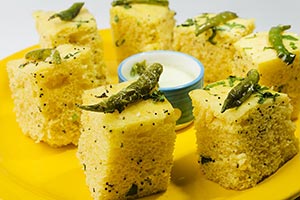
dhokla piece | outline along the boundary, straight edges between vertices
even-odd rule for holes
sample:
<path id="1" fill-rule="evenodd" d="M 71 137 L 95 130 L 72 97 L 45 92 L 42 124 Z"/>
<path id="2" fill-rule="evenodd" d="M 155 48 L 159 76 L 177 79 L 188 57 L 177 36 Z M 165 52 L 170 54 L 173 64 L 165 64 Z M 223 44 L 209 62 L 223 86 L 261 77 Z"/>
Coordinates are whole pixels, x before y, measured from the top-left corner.
<path id="1" fill-rule="evenodd" d="M 225 23 L 218 25 L 205 31 L 197 36 L 196 31 L 197 27 L 205 23 L 211 18 L 216 16 L 216 14 L 206 13 L 195 17 L 192 19 L 187 19 L 185 23 L 179 25 L 174 28 L 174 34 L 173 49 L 182 52 L 192 55 L 201 61 L 205 68 L 205 73 L 204 82 L 209 83 L 224 79 L 232 74 L 232 62 L 235 51 L 233 44 L 242 37 L 249 34 L 255 29 L 254 19 L 249 19 L 237 18 L 230 20 Z"/>
<path id="2" fill-rule="evenodd" d="M 37 61 L 25 59 L 14 60 L 8 63 L 7 68 L 12 95 L 14 102 L 14 109 L 16 113 L 16 118 L 24 134 L 29 136 L 37 142 L 43 141 L 51 146 L 58 147 L 72 143 L 77 144 L 79 139 L 80 131 L 79 127 L 81 110 L 75 104 L 81 103 L 81 97 L 83 90 L 89 89 L 95 86 L 93 79 L 90 79 L 90 74 L 93 73 L 93 63 L 90 59 L 92 52 L 88 47 L 73 46 L 75 45 L 59 45 L 55 50 L 46 49 L 54 52 L 57 51 L 60 56 L 60 60 L 55 60 L 55 53 L 44 60 Z M 39 56 L 32 56 L 37 58 Z"/>
<path id="3" fill-rule="evenodd" d="M 103 58 L 104 53 L 103 46 L 103 42 L 101 36 L 99 35 L 96 21 L 94 17 L 86 8 L 82 8 L 78 14 L 74 19 L 67 21 L 63 21 L 58 17 L 51 19 L 49 18 L 58 12 L 52 11 L 35 11 L 34 16 L 36 24 L 36 28 L 39 35 L 40 41 L 39 43 L 42 48 L 54 48 L 62 44 L 71 44 L 89 47 L 93 52 L 90 58 L 93 60 L 95 66 L 93 75 L 96 83 L 99 85 L 105 85 L 109 79 L 107 70 L 106 65 Z"/>
<path id="4" fill-rule="evenodd" d="M 168 6 L 155 5 L 143 4 L 131 4 L 128 6 L 115 6 L 111 7 L 110 12 L 110 21 L 113 40 L 116 49 L 117 59 L 119 63 L 124 59 L 131 55 L 141 52 L 153 50 L 168 50 L 172 48 L 173 29 L 175 25 L 175 21 L 174 17 L 175 13 L 174 11 L 170 10 Z"/>
<path id="5" fill-rule="evenodd" d="M 292 119 L 297 119 L 300 111 L 300 62 L 299 58 L 300 54 L 300 37 L 292 33 L 287 32 L 283 34 L 283 43 L 286 49 L 290 52 L 296 55 L 294 62 L 292 64 L 288 65 L 279 58 L 278 57 L 276 51 L 272 48 L 268 38 L 268 32 L 257 32 L 259 33 L 254 33 L 248 36 L 244 37 L 234 44 L 237 51 L 234 58 L 233 73 L 239 76 L 243 76 L 249 69 L 253 68 L 258 70 L 260 74 L 260 83 L 269 87 L 273 87 L 274 90 L 280 92 L 287 93 L 291 99 L 291 103 L 293 107 Z"/>
<path id="6" fill-rule="evenodd" d="M 214 83 L 205 88 L 207 90 L 195 90 L 190 93 L 194 107 L 193 111 L 195 118 L 194 126 L 196 130 L 197 146 L 197 152 L 199 156 L 199 163 L 203 172 L 208 179 L 213 181 L 228 189 L 241 190 L 253 187 L 275 172 L 285 163 L 298 153 L 299 147 L 298 139 L 294 136 L 295 126 L 291 119 L 292 108 L 289 97 L 285 94 L 263 89 L 259 93 L 255 92 L 244 102 L 238 107 L 229 109 L 222 113 L 221 110 L 224 100 L 233 86 L 239 82 L 231 77 L 230 79 Z"/>
<path id="7" fill-rule="evenodd" d="M 137 102 L 129 105 L 120 113 L 116 111 L 112 113 L 105 113 L 89 111 L 83 111 L 81 120 L 82 126 L 82 134 L 79 141 L 77 154 L 86 175 L 86 181 L 93 198 L 95 199 L 131 199 L 145 196 L 164 191 L 166 190 L 170 179 L 170 174 L 173 161 L 173 154 L 176 135 L 175 131 L 176 121 L 174 110 L 171 105 L 166 99 L 164 102 L 155 102 L 151 99 Z M 99 102 L 99 96 L 109 96 L 114 95 L 129 84 L 125 82 L 115 85 L 110 85 L 110 87 L 101 87 L 85 91 L 83 95 L 83 104 L 93 104 Z"/>

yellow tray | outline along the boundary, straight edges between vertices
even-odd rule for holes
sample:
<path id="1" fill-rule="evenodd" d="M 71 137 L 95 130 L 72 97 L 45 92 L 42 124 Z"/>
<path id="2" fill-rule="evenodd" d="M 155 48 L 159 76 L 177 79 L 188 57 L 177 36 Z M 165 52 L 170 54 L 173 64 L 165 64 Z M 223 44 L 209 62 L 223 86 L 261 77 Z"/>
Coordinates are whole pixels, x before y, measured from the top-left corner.
<path id="1" fill-rule="evenodd" d="M 85 183 L 85 178 L 80 164 L 75 155 L 77 149 L 72 146 L 57 149 L 51 148 L 45 144 L 41 143 L 35 143 L 30 139 L 23 135 L 15 119 L 15 115 L 13 112 L 13 104 L 8 86 L 8 80 L 6 70 L 6 63 L 10 60 L 20 58 L 31 49 L 38 46 L 34 46 L 13 54 L 0 62 L 0 174 L 0 200 L 43 200 L 47 199 L 52 200 L 91 200 L 90 194 Z M 294 198 L 300 195 L 300 155 L 298 154 L 275 173 L 252 189 L 241 191 L 226 190 L 215 183 L 205 179 L 199 169 L 197 162 L 195 133 L 192 124 L 188 127 L 178 132 L 175 150 L 174 166 L 172 171 L 170 184 L 167 191 L 163 193 L 144 198 L 149 200 L 158 199 L 187 200 L 198 199 L 196 200 L 223 199 L 281 199 Z M 100 33 L 104 40 L 105 56 L 105 60 L 116 83 L 117 79 L 116 71 L 117 65 L 110 30 L 101 30 Z M 299 137 L 300 122 L 298 120 L 297 136 Z"/>

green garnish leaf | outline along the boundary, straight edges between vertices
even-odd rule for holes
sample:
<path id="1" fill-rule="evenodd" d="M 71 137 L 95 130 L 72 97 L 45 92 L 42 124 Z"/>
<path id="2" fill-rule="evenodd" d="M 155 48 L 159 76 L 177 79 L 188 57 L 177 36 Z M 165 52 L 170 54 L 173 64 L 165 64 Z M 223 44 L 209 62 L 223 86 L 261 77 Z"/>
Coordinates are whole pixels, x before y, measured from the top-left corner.
<path id="1" fill-rule="evenodd" d="M 294 41 L 298 41 L 299 39 L 291 35 L 283 35 L 282 38 L 283 39 Z"/>
<path id="2" fill-rule="evenodd" d="M 225 85 L 225 81 L 217 81 L 219 82 L 215 82 L 207 85 L 202 89 L 205 90 L 209 90 L 214 87 L 221 85 Z"/>
<path id="3" fill-rule="evenodd" d="M 130 71 L 130 76 L 135 77 L 133 76 L 140 75 L 145 71 L 147 66 L 146 65 L 146 60 L 144 60 L 141 62 L 135 63 L 132 67 Z"/>
<path id="4" fill-rule="evenodd" d="M 235 22 L 231 23 L 225 23 L 224 25 L 228 27 L 230 28 L 228 29 L 238 28 L 243 29 L 247 28 L 242 24 L 239 24 Z"/>
<path id="5" fill-rule="evenodd" d="M 191 18 L 187 19 L 182 25 L 181 23 L 181 26 L 186 27 L 195 25 L 196 22 Z"/>
<path id="6" fill-rule="evenodd" d="M 145 98 L 147 99 L 151 99 L 156 102 L 163 102 L 165 101 L 165 97 L 164 93 L 163 93 L 159 90 L 155 90 L 155 91 L 151 93 L 149 97 Z"/>
<path id="7" fill-rule="evenodd" d="M 274 94 L 268 91 L 265 92 L 263 91 L 268 89 L 267 87 L 263 87 L 257 86 L 256 89 L 257 94 L 256 97 L 259 97 L 258 103 L 261 104 L 263 104 L 266 100 L 266 99 L 270 98 L 273 99 L 274 102 L 276 98 L 277 97 L 281 95 L 278 93 L 274 93 Z"/>

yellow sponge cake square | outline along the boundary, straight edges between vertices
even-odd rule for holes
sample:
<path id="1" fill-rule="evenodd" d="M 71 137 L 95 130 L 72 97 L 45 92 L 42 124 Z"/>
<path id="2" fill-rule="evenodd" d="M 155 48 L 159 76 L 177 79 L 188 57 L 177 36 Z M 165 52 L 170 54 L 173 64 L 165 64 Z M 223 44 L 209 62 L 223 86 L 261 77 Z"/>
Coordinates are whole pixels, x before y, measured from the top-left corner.
<path id="1" fill-rule="evenodd" d="M 174 11 L 170 10 L 168 6 L 155 5 L 143 4 L 131 4 L 127 6 L 121 5 L 111 7 L 110 12 L 110 21 L 113 39 L 116 50 L 117 58 L 118 62 L 120 62 L 127 57 L 136 53 L 153 50 L 172 49 L 173 29 L 175 25 L 175 21 L 174 17 L 175 13 Z"/>
<path id="2" fill-rule="evenodd" d="M 24 134 L 29 136 L 37 142 L 43 141 L 52 146 L 58 147 L 72 143 L 77 144 L 80 133 L 80 109 L 75 105 L 81 103 L 81 97 L 83 90 L 91 88 L 96 86 L 92 76 L 94 67 L 93 63 L 90 59 L 92 52 L 88 47 L 83 47 L 67 44 L 69 45 L 61 45 L 54 49 L 39 49 L 27 53 L 26 58 L 10 61 L 7 65 L 8 76 L 16 113 L 16 118 Z"/>
<path id="3" fill-rule="evenodd" d="M 196 34 L 198 27 L 204 24 L 209 20 L 218 14 L 205 13 L 189 19 L 184 23 L 175 27 L 174 30 L 174 34 L 173 49 L 182 52 L 189 54 L 200 60 L 203 64 L 205 69 L 205 75 L 204 79 L 205 83 L 209 83 L 224 79 L 232 74 L 232 62 L 235 51 L 233 44 L 242 37 L 251 33 L 255 27 L 253 19 L 236 18 L 208 29 L 200 34 Z"/>
<path id="4" fill-rule="evenodd" d="M 51 19 L 51 15 L 52 16 L 58 12 L 52 11 L 35 11 L 34 16 L 36 24 L 36 28 L 40 38 L 40 46 L 43 48 L 54 48 L 62 44 L 72 44 L 76 45 L 89 47 L 93 52 L 90 59 L 92 59 L 95 65 L 95 73 L 94 71 L 95 81 L 98 82 L 98 85 L 102 85 L 106 83 L 107 75 L 107 71 L 106 66 L 103 59 L 103 42 L 101 36 L 99 35 L 96 21 L 92 14 L 85 8 L 82 8 L 78 14 L 74 19 L 67 21 L 62 20 L 58 17 Z"/>
<path id="5" fill-rule="evenodd" d="M 238 107 L 231 108 L 222 113 L 221 112 L 225 99 L 228 95 L 229 91 L 240 81 L 232 76 L 228 79 L 213 83 L 203 89 L 195 90 L 190 93 L 194 107 L 193 111 L 195 118 L 194 126 L 195 124 L 197 143 L 197 151 L 199 158 L 199 164 L 206 178 L 215 182 L 228 189 L 241 190 L 253 187 L 278 170 L 286 162 L 298 153 L 299 149 L 299 143 L 294 134 L 295 130 L 295 125 L 291 119 L 292 108 L 289 97 L 286 94 L 274 92 L 263 87 L 260 92 L 255 92 Z"/>
<path id="6" fill-rule="evenodd" d="M 234 59 L 233 74 L 240 76 L 243 76 L 249 69 L 254 68 L 258 70 L 260 74 L 260 83 L 269 87 L 273 87 L 274 90 L 280 92 L 287 93 L 291 99 L 291 102 L 294 110 L 292 116 L 293 120 L 298 117 L 300 110 L 300 59 L 299 60 L 300 52 L 300 38 L 296 35 L 288 32 L 284 33 L 283 42 L 284 46 L 289 51 L 296 55 L 294 62 L 292 64 L 288 65 L 279 58 L 274 48 L 271 47 L 269 40 L 269 36 L 268 32 L 257 32 L 259 33 L 254 33 L 248 36 L 244 37 L 234 44 L 236 51 Z"/>
<path id="7" fill-rule="evenodd" d="M 175 131 L 176 121 L 174 110 L 171 105 L 166 99 L 164 102 L 155 102 L 151 99 L 137 102 L 128 106 L 120 113 L 116 111 L 112 113 L 105 113 L 89 111 L 83 111 L 81 120 L 82 126 L 82 133 L 79 141 L 77 154 L 86 175 L 86 181 L 92 195 L 95 200 L 116 199 L 132 199 L 145 196 L 167 190 L 170 179 L 171 168 L 173 163 L 173 154 L 176 135 Z M 83 104 L 95 104 L 102 100 L 98 96 L 110 96 L 115 94 L 129 84 L 125 82 L 120 84 L 105 86 L 85 91 L 83 95 Z"/>

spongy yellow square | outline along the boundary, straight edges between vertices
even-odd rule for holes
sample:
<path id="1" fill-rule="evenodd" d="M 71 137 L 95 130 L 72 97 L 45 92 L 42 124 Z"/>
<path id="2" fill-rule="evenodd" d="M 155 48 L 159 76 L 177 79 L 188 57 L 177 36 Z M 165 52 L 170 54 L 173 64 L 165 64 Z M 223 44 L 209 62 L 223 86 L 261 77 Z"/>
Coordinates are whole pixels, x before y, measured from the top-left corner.
<path id="1" fill-rule="evenodd" d="M 175 12 L 171 10 L 166 6 L 153 5 L 143 4 L 131 4 L 129 8 L 125 6 L 115 6 L 110 9 L 110 21 L 112 33 L 114 44 L 116 48 L 117 58 L 119 62 L 131 55 L 141 52 L 152 50 L 160 50 L 165 49 L 167 50 L 172 48 L 173 29 L 175 25 L 175 20 L 174 18 Z"/>
<path id="2" fill-rule="evenodd" d="M 171 169 L 173 162 L 173 154 L 176 135 L 175 130 L 176 119 L 173 108 L 167 100 L 163 102 L 157 102 L 150 99 L 134 103 L 128 106 L 120 113 L 117 111 L 113 113 L 104 113 L 89 111 L 83 111 L 81 120 L 82 126 L 82 133 L 79 142 L 77 155 L 83 167 L 86 177 L 86 182 L 93 198 L 98 200 L 113 199 L 132 199 L 145 196 L 164 191 L 167 189 L 170 178 Z M 107 86 L 85 91 L 83 97 L 83 103 L 88 105 L 97 103 L 102 100 L 99 96 L 111 96 L 129 84 L 127 83 Z"/>
<path id="3" fill-rule="evenodd" d="M 196 35 L 196 28 L 201 25 L 207 22 L 207 20 L 215 16 L 217 14 L 209 14 L 205 13 L 197 16 L 192 19 L 188 19 L 185 23 L 179 25 L 174 28 L 174 36 L 173 49 L 182 52 L 189 54 L 200 60 L 204 66 L 205 70 L 205 75 L 204 79 L 205 83 L 209 83 L 224 79 L 232 74 L 232 61 L 235 50 L 233 44 L 242 37 L 249 34 L 255 29 L 254 19 L 248 19 L 238 18 L 230 20 L 224 24 L 221 24 L 213 28 L 215 31 L 209 29 L 197 36 Z"/>
<path id="4" fill-rule="evenodd" d="M 253 68 L 258 70 L 261 76 L 260 79 L 261 84 L 271 87 L 276 91 L 287 93 L 291 99 L 294 111 L 293 110 L 292 118 L 295 119 L 298 117 L 300 110 L 300 59 L 299 60 L 300 52 L 300 37 L 292 33 L 284 33 L 283 42 L 288 51 L 296 55 L 294 62 L 292 64 L 288 65 L 278 58 L 277 54 L 274 48 L 272 48 L 268 38 L 268 32 L 260 32 L 258 33 L 254 33 L 241 39 L 234 45 L 237 50 L 235 55 L 233 69 L 233 74 L 240 76 L 243 76 L 249 69 Z"/>
<path id="5" fill-rule="evenodd" d="M 14 103 L 14 109 L 16 113 L 16 118 L 24 134 L 29 136 L 37 142 L 42 141 L 52 146 L 58 147 L 72 143 L 77 144 L 79 138 L 80 132 L 79 128 L 80 124 L 80 111 L 76 104 L 81 104 L 81 97 L 83 90 L 95 87 L 94 79 L 90 77 L 93 72 L 93 63 L 90 59 L 92 52 L 88 47 L 82 47 L 71 45 L 61 45 L 56 48 L 60 55 L 61 61 L 56 63 L 52 57 L 48 57 L 45 61 L 36 61 L 25 59 L 14 60 L 8 63 L 7 68 L 10 86 Z"/>
<path id="6" fill-rule="evenodd" d="M 99 35 L 96 21 L 94 17 L 86 8 L 82 8 L 79 13 L 75 18 L 70 21 L 64 21 L 57 17 L 49 20 L 50 17 L 57 12 L 53 11 L 35 11 L 34 15 L 36 26 L 37 31 L 39 35 L 40 41 L 39 43 L 42 48 L 54 48 L 62 44 L 71 44 L 89 47 L 93 52 L 91 58 L 95 65 L 95 81 L 98 82 L 98 85 L 102 85 L 106 83 L 107 75 L 107 71 L 106 66 L 103 59 L 103 42 L 101 36 Z"/>
<path id="7" fill-rule="evenodd" d="M 289 160 L 299 152 L 299 146 L 298 139 L 294 136 L 295 129 L 295 125 L 291 120 L 292 107 L 289 99 L 287 95 L 282 93 L 276 93 L 270 90 L 265 90 L 268 94 L 269 98 L 257 93 L 253 93 L 249 98 L 238 107 L 229 109 L 222 113 L 221 110 L 224 101 L 232 87 L 228 79 L 209 86 L 216 86 L 205 90 L 195 90 L 190 93 L 194 109 L 193 112 L 195 119 L 194 125 L 196 130 L 197 146 L 197 153 L 199 157 L 199 164 L 201 169 L 204 173 L 206 178 L 215 182 L 228 189 L 241 190 L 253 187 L 274 173 Z M 233 84 L 238 84 L 238 80 Z"/>

